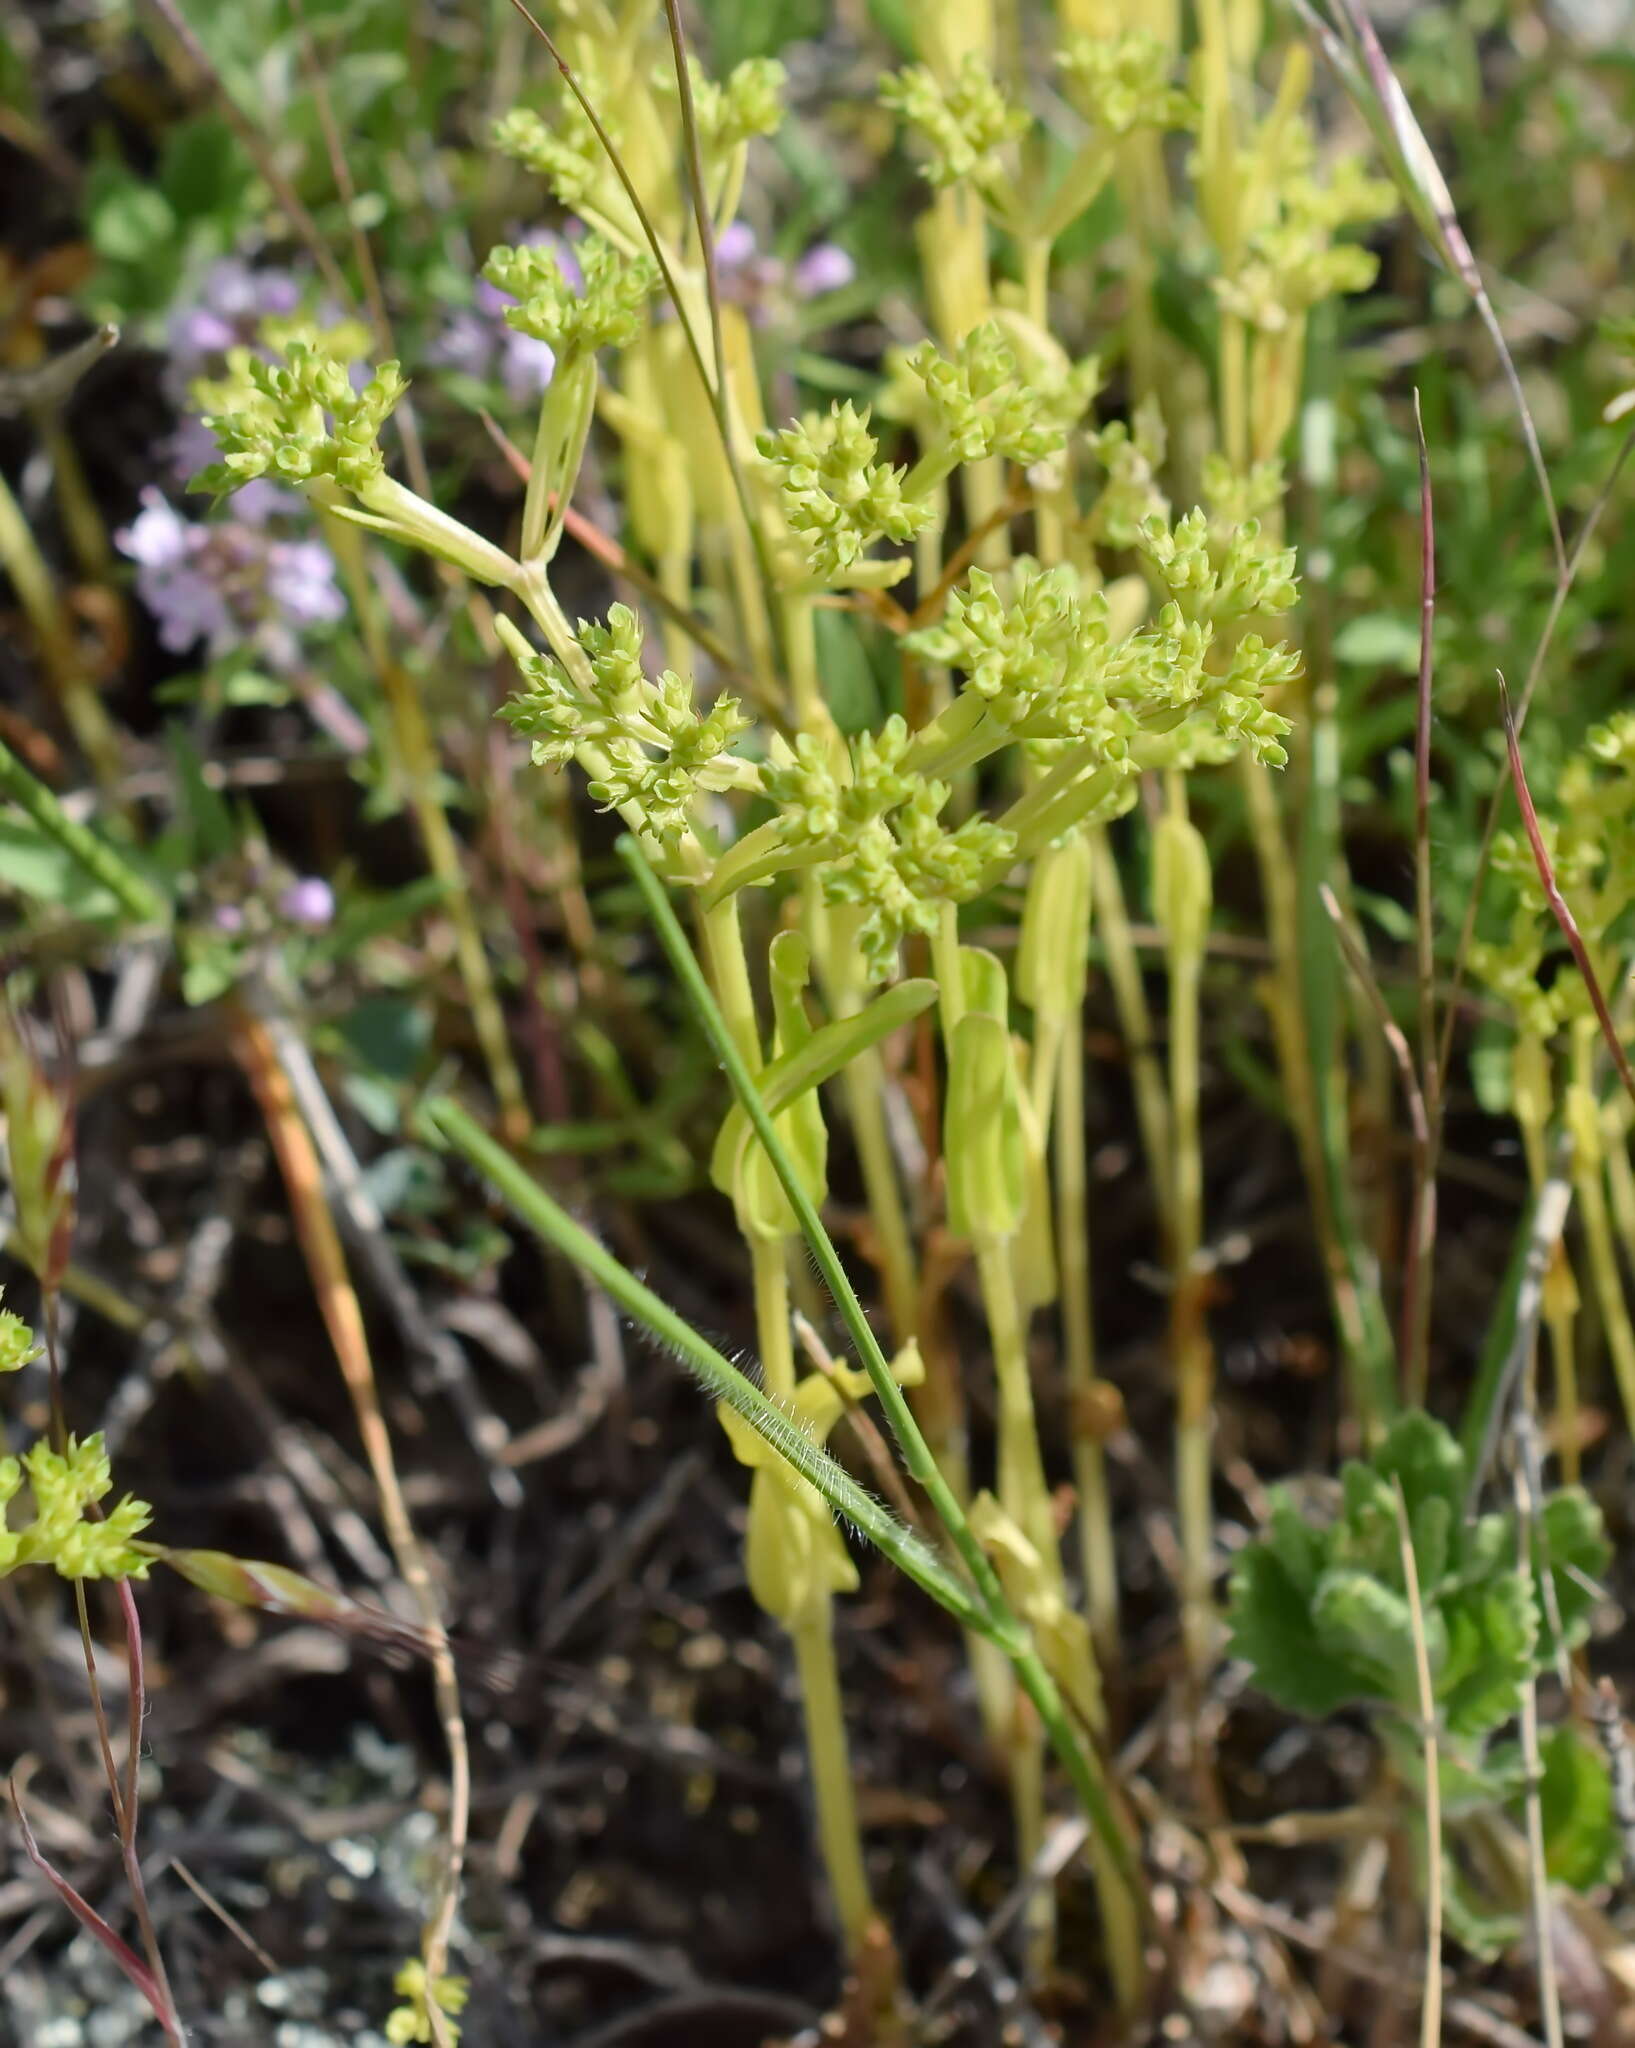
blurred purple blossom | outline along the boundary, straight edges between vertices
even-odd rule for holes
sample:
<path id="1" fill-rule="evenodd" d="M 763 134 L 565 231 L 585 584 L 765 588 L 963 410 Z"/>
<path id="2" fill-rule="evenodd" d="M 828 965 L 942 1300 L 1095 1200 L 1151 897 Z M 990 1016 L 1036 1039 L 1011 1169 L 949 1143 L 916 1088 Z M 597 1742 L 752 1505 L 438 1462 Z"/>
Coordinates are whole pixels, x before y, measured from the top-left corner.
<path id="1" fill-rule="evenodd" d="M 427 352 L 429 362 L 480 380 L 497 379 L 514 402 L 520 405 L 538 398 L 551 382 L 556 358 L 550 346 L 514 330 L 504 320 L 505 311 L 515 301 L 485 279 L 478 279 L 472 308 L 455 311 Z M 551 248 L 568 282 L 576 288 L 583 280 L 569 240 L 551 229 L 531 229 L 516 237 L 517 245 Z"/>
<path id="2" fill-rule="evenodd" d="M 168 395 L 179 405 L 185 404 L 192 381 L 231 346 L 255 341 L 260 322 L 267 316 L 292 312 L 301 301 L 299 281 L 288 271 L 253 268 L 237 256 L 225 256 L 212 263 L 199 280 L 193 297 L 174 307 L 170 315 L 165 383 Z"/>
<path id="3" fill-rule="evenodd" d="M 331 924 L 335 911 L 335 897 L 328 882 L 317 876 L 306 876 L 297 880 L 282 892 L 278 905 L 281 914 L 291 922 L 310 929 L 321 929 Z"/>
<path id="4" fill-rule="evenodd" d="M 846 250 L 833 243 L 819 243 L 808 249 L 795 265 L 791 280 L 797 296 L 804 299 L 819 296 L 842 289 L 854 281 L 857 274 L 855 261 Z"/>
<path id="5" fill-rule="evenodd" d="M 156 620 L 162 645 L 176 654 L 186 653 L 201 641 L 212 660 L 235 650 L 251 651 L 274 670 L 291 670 L 298 664 L 303 630 L 337 621 L 345 612 L 345 599 L 336 582 L 336 565 L 326 546 L 310 539 L 282 539 L 268 524 L 295 505 L 288 494 L 261 483 L 247 487 L 233 502 L 240 516 L 206 525 L 185 519 L 154 488 L 145 489 L 137 518 L 115 535 L 121 551 L 138 566 L 135 581 L 139 597 Z"/>

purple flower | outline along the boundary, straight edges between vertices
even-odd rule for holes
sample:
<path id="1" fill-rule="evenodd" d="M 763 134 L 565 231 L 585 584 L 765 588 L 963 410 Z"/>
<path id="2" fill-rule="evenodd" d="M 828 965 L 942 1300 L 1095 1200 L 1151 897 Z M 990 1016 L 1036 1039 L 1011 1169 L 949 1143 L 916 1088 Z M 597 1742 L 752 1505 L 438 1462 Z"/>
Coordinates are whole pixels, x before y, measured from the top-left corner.
<path id="1" fill-rule="evenodd" d="M 288 671 L 299 665 L 303 630 L 336 622 L 346 610 L 332 555 L 320 542 L 285 538 L 269 524 L 294 507 L 290 495 L 272 486 L 248 486 L 234 505 L 249 497 L 248 515 L 206 524 L 186 520 L 154 488 L 144 490 L 139 515 L 115 536 L 118 546 L 137 566 L 135 582 L 139 598 L 157 621 L 161 644 L 171 652 L 184 654 L 202 641 L 208 658 L 215 659 L 239 649 L 252 652 L 274 669 Z"/>
<path id="2" fill-rule="evenodd" d="M 335 898 L 330 885 L 320 876 L 306 876 L 291 884 L 280 896 L 278 906 L 282 915 L 291 922 L 309 929 L 323 929 L 331 923 L 335 912 Z"/>
<path id="3" fill-rule="evenodd" d="M 554 374 L 556 360 L 554 352 L 548 344 L 506 326 L 501 335 L 499 357 L 499 374 L 509 397 L 520 404 L 539 397 L 548 386 Z"/>
<path id="4" fill-rule="evenodd" d="M 834 243 L 819 243 L 807 250 L 794 267 L 791 281 L 797 296 L 804 299 L 824 295 L 842 289 L 856 278 L 856 264 L 848 252 Z"/>
<path id="5" fill-rule="evenodd" d="M 723 229 L 715 243 L 715 261 L 723 272 L 736 272 L 742 270 L 754 257 L 757 247 L 757 239 L 753 228 L 746 221 L 736 220 Z"/>
<path id="6" fill-rule="evenodd" d="M 213 261 L 198 282 L 193 298 L 172 310 L 168 335 L 170 355 L 165 374 L 166 392 L 181 405 L 194 379 L 218 356 L 237 343 L 254 341 L 263 317 L 292 312 L 300 302 L 300 286 L 292 274 L 276 269 L 256 270 L 235 255 Z"/>
<path id="7" fill-rule="evenodd" d="M 246 921 L 244 911 L 238 905 L 222 903 L 215 906 L 210 915 L 210 922 L 214 929 L 226 935 L 236 935 L 244 930 Z"/>

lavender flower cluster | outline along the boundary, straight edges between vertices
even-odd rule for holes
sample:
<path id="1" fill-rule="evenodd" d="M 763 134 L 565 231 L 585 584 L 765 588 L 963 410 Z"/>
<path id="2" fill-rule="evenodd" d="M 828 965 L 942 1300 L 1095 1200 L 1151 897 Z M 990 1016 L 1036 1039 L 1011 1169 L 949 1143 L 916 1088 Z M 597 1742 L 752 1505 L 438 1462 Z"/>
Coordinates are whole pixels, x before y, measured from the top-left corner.
<path id="1" fill-rule="evenodd" d="M 115 536 L 122 552 L 137 565 L 135 584 L 138 596 L 157 622 L 162 646 L 183 655 L 201 643 L 209 660 L 233 653 L 252 653 L 274 671 L 287 674 L 300 665 L 304 632 L 340 620 L 346 607 L 331 553 L 319 540 L 281 537 L 276 522 L 303 509 L 291 495 L 259 481 L 246 486 L 234 500 L 235 517 L 206 524 L 185 519 L 153 486 L 144 490 L 139 515 Z"/>
<path id="2" fill-rule="evenodd" d="M 276 673 L 289 674 L 301 667 L 305 635 L 337 622 L 347 609 L 333 556 L 323 543 L 310 537 L 310 521 L 294 496 L 258 479 L 235 495 L 231 516 L 206 523 L 188 519 L 154 486 L 143 489 L 139 514 L 114 537 L 122 553 L 136 565 L 135 592 L 157 623 L 161 645 L 180 656 L 199 648 L 208 661 L 234 654 L 250 656 Z M 301 282 L 288 270 L 254 268 L 235 256 L 212 263 L 191 299 L 174 309 L 168 326 L 164 387 L 178 407 L 187 408 L 195 380 L 220 368 L 228 349 L 255 343 L 264 318 L 293 312 L 302 302 Z M 165 452 L 172 471 L 181 483 L 215 454 L 214 440 L 198 417 L 186 411 Z"/>

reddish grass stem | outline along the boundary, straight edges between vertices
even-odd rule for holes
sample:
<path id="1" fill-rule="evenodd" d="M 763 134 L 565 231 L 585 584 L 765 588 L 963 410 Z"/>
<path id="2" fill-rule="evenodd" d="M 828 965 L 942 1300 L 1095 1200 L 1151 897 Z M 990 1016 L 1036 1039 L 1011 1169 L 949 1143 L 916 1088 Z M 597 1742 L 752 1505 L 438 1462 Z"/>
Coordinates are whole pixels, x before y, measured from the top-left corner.
<path id="1" fill-rule="evenodd" d="M 1635 1074 L 1620 1039 L 1602 986 L 1579 926 L 1556 881 L 1553 863 L 1544 839 L 1528 784 L 1506 683 L 1502 673 L 1498 677 L 1511 778 L 1529 844 L 1550 911 L 1564 935 L 1583 979 L 1602 1033 L 1625 1091 L 1635 1102 Z"/>

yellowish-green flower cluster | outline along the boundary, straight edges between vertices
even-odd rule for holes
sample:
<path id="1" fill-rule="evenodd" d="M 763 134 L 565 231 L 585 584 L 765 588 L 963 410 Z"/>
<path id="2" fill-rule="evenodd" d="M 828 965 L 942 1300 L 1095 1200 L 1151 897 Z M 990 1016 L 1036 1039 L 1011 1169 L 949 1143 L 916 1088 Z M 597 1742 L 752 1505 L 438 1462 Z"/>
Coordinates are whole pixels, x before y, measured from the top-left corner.
<path id="1" fill-rule="evenodd" d="M 443 2034 L 451 2041 L 458 2042 L 461 2031 L 454 2018 L 464 2010 L 469 1996 L 469 1980 L 458 1976 L 444 1976 L 429 1981 L 424 1961 L 416 1957 L 405 1963 L 395 1975 L 393 1987 L 403 2001 L 389 2014 L 384 2029 L 387 2040 L 397 2048 L 410 2048 L 410 2044 L 431 2043 L 435 2038 L 431 2010 L 434 2005 L 443 2017 Z"/>
<path id="2" fill-rule="evenodd" d="M 564 354 L 573 351 L 591 353 L 603 347 L 628 347 L 639 331 L 643 309 L 657 281 L 656 267 L 645 256 L 626 260 L 601 236 L 589 236 L 575 246 L 574 255 L 583 281 L 576 287 L 566 274 L 558 252 L 546 245 L 496 246 L 484 264 L 484 277 L 519 302 L 505 310 L 508 325 Z"/>
<path id="3" fill-rule="evenodd" d="M 1377 257 L 1363 246 L 1335 239 L 1347 228 L 1370 223 L 1394 211 L 1397 197 L 1391 184 L 1369 177 L 1356 157 L 1338 158 L 1323 180 L 1315 174 L 1310 132 L 1297 121 L 1288 130 L 1288 158 L 1268 192 L 1267 216 L 1249 236 L 1244 260 L 1232 276 L 1216 280 L 1221 304 L 1253 327 L 1275 334 L 1328 298 L 1365 290 L 1377 274 Z"/>
<path id="4" fill-rule="evenodd" d="M 548 122 L 537 110 L 520 106 L 509 110 L 494 122 L 490 137 L 497 149 L 543 178 L 563 207 L 580 211 L 607 175 L 604 157 L 588 120 L 574 99 L 565 95 Z M 596 104 L 608 110 L 608 97 L 598 94 Z M 604 111 L 604 125 L 617 116 Z"/>
<path id="5" fill-rule="evenodd" d="M 1029 467 L 1061 452 L 1069 429 L 1081 420 L 1100 383 L 1100 364 L 1092 357 L 1056 379 L 1023 371 L 1014 348 L 998 321 L 987 321 L 970 331 L 952 352 L 946 354 L 928 340 L 908 358 L 908 367 L 923 385 L 929 414 L 946 442 L 946 455 L 928 450 L 926 465 L 944 473 L 956 465 L 998 456 Z"/>
<path id="6" fill-rule="evenodd" d="M 1167 592 L 1186 618 L 1218 626 L 1255 615 L 1279 615 L 1296 602 L 1295 550 L 1268 544 L 1257 520 L 1236 524 L 1212 523 L 1204 509 L 1197 508 L 1172 525 L 1152 514 L 1141 525 L 1138 544 Z"/>
<path id="7" fill-rule="evenodd" d="M 580 757 L 591 772 L 591 794 L 606 807 L 636 806 L 646 826 L 660 839 L 672 843 L 688 831 L 701 795 L 754 784 L 755 770 L 729 751 L 749 725 L 736 698 L 722 694 L 702 715 L 694 705 L 692 683 L 669 670 L 651 679 L 643 669 L 641 625 L 629 607 L 615 603 L 604 626 L 582 621 L 575 630 L 585 667 L 578 680 L 554 657 L 535 652 L 508 621 L 500 621 L 502 633 L 525 684 L 500 714 L 531 743 L 532 759 L 545 766 Z"/>
<path id="8" fill-rule="evenodd" d="M 88 1511 L 110 1492 L 113 1478 L 101 1434 L 81 1440 L 71 1437 L 60 1454 L 42 1440 L 21 1457 L 0 1458 L 0 1576 L 30 1564 L 49 1565 L 65 1578 L 143 1578 L 148 1572 L 148 1558 L 133 1545 L 152 1517 L 147 1504 L 128 1496 L 101 1520 L 88 1520 Z M 7 1512 L 24 1488 L 25 1479 L 33 1502 L 33 1519 L 14 1529 L 6 1526 Z"/>
<path id="9" fill-rule="evenodd" d="M 290 338 L 284 360 L 268 362 L 247 353 L 242 362 L 244 385 L 239 403 L 209 415 L 205 423 L 215 435 L 223 457 L 197 480 L 199 487 L 225 493 L 259 476 L 295 486 L 330 477 L 344 490 L 363 495 L 385 472 L 378 434 L 407 388 L 397 361 L 383 362 L 361 391 L 354 389 L 346 362 L 321 345 L 315 332 Z"/>
<path id="10" fill-rule="evenodd" d="M 1194 125 L 1198 107 L 1188 94 L 1170 83 L 1171 52 L 1160 37 L 1139 28 L 1116 36 L 1075 35 L 1062 49 L 1057 60 L 1073 97 L 1088 119 L 1104 134 L 1122 139 L 1142 127 L 1181 129 Z"/>
<path id="11" fill-rule="evenodd" d="M 39 1357 L 42 1349 L 33 1332 L 24 1320 L 10 1311 L 0 1308 L 0 1373 L 16 1372 Z"/>
<path id="12" fill-rule="evenodd" d="M 1132 754 L 1135 741 L 1173 735 L 1162 756 L 1164 766 L 1228 754 L 1244 744 L 1269 765 L 1282 765 L 1288 721 L 1265 705 L 1265 695 L 1298 673 L 1298 657 L 1250 632 L 1217 642 L 1216 624 L 1280 612 L 1294 599 L 1291 565 L 1284 551 L 1260 552 L 1258 533 L 1239 530 L 1212 551 L 1206 517 L 1198 511 L 1171 530 L 1154 517 L 1143 538 L 1176 593 L 1147 628 L 1116 638 L 1106 592 L 1083 589 L 1078 573 L 1067 564 L 1042 572 L 1024 560 L 1014 565 L 1006 586 L 979 568 L 952 595 L 942 624 L 912 637 L 917 652 L 962 670 L 994 729 L 974 723 L 963 703 L 944 718 L 945 732 L 969 760 L 1012 738 L 1039 743 L 1094 742 L 1094 768 L 1132 775 L 1159 762 L 1150 749 Z"/>
<path id="13" fill-rule="evenodd" d="M 875 585 L 895 580 L 908 569 L 907 561 L 865 564 L 864 556 L 881 538 L 903 542 L 923 531 L 933 517 L 931 505 L 903 496 L 904 470 L 877 461 L 878 441 L 869 430 L 869 415 L 849 403 L 836 404 L 827 415 L 809 415 L 799 423 L 760 435 L 758 449 L 776 477 L 786 523 L 804 540 L 811 573 L 826 584 Z"/>
<path id="14" fill-rule="evenodd" d="M 816 862 L 825 901 L 856 905 L 865 913 L 857 940 L 870 974 L 880 979 L 893 971 L 900 942 L 911 933 L 928 934 L 935 928 L 942 906 L 972 900 L 992 868 L 1006 859 L 1013 843 L 1010 833 L 989 821 L 972 817 L 951 830 L 940 819 L 951 792 L 946 782 L 922 777 L 906 765 L 912 740 L 902 719 L 893 716 L 877 735 L 862 735 L 839 760 L 819 738 L 803 733 L 791 749 L 779 739 L 762 774 L 763 787 L 781 813 L 769 832 L 805 866 Z"/>
<path id="15" fill-rule="evenodd" d="M 781 124 L 787 73 L 782 63 L 770 58 L 751 58 L 740 63 L 721 81 L 712 80 L 696 64 L 691 68 L 694 109 L 705 159 L 723 157 L 747 145 L 754 138 L 772 135 Z M 674 75 L 667 70 L 662 75 L 668 84 Z"/>
<path id="16" fill-rule="evenodd" d="M 927 66 L 911 66 L 881 81 L 881 103 L 898 113 L 914 134 L 927 180 L 940 189 L 969 180 L 979 187 L 993 184 L 1005 175 L 1004 147 L 1028 132 L 1029 113 L 1007 96 L 980 55 L 972 51 L 952 77 L 940 81 Z"/>

